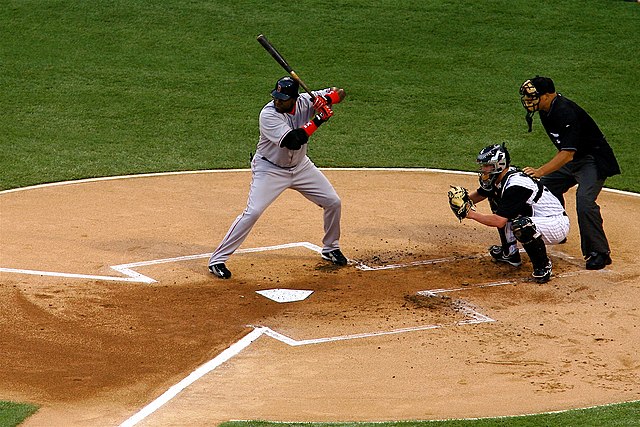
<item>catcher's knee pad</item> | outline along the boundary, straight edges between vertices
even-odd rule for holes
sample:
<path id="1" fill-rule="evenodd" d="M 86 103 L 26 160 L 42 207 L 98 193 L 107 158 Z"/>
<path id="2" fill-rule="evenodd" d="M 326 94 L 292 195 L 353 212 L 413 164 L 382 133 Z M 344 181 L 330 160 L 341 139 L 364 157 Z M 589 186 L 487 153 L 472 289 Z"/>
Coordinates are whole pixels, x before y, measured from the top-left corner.
<path id="1" fill-rule="evenodd" d="M 537 230 L 535 225 L 530 217 L 522 216 L 517 216 L 512 222 L 512 230 L 516 239 L 524 245 L 529 243 L 538 237 L 540 237 L 540 234 Z"/>

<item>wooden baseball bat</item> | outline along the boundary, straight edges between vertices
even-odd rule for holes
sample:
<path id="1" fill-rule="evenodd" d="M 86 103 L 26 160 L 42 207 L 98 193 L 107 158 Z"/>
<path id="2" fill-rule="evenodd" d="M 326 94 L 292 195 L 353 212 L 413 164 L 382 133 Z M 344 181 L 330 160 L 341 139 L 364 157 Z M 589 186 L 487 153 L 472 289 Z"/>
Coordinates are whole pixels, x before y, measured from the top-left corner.
<path id="1" fill-rule="evenodd" d="M 264 48 L 276 61 L 280 65 L 284 68 L 286 72 L 290 74 L 292 78 L 296 80 L 311 97 L 315 101 L 315 96 L 307 86 L 300 78 L 284 58 L 278 51 L 269 41 L 263 34 L 257 35 L 257 40 Z"/>

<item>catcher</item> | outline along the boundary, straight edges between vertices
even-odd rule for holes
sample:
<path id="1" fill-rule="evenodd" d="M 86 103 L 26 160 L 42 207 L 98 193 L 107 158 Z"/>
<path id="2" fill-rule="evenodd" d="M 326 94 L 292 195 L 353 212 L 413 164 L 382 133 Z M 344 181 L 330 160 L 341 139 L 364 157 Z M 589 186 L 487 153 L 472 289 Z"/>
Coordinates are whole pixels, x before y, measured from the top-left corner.
<path id="1" fill-rule="evenodd" d="M 500 236 L 501 245 L 494 245 L 489 248 L 489 253 L 495 262 L 503 262 L 517 267 L 522 263 L 517 244 L 519 242 L 527 253 L 533 266 L 533 278 L 539 283 L 547 283 L 552 275 L 552 263 L 547 254 L 546 244 L 557 244 L 566 238 L 569 230 L 569 219 L 559 200 L 542 184 L 510 164 L 510 156 L 504 143 L 488 146 L 481 150 L 477 157 L 480 187 L 471 193 L 463 187 L 452 187 L 448 194 L 451 209 L 459 220 L 468 218 L 488 226 L 497 228 Z M 476 211 L 475 204 L 488 198 L 493 214 L 483 214 Z"/>

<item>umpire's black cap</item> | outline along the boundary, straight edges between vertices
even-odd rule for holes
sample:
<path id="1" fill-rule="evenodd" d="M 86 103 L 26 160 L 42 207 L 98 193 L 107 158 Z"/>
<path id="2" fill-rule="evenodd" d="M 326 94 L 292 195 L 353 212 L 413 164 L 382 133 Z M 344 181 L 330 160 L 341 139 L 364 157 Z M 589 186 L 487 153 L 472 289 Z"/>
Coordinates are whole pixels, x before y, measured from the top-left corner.
<path id="1" fill-rule="evenodd" d="M 538 96 L 549 93 L 555 93 L 555 86 L 553 81 L 551 78 L 547 77 L 536 76 L 536 77 L 531 79 L 531 82 L 535 88 L 537 92 Z"/>
<path id="2" fill-rule="evenodd" d="M 298 98 L 299 83 L 290 76 L 286 76 L 281 78 L 277 81 L 274 89 L 271 93 L 274 98 L 282 100 L 287 100 L 291 98 Z"/>

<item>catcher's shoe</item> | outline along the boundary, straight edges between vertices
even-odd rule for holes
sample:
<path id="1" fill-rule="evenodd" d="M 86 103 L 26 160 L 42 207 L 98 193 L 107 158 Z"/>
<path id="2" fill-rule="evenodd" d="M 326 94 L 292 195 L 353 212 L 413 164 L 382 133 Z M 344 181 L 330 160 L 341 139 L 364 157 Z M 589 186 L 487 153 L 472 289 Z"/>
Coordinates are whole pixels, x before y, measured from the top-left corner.
<path id="1" fill-rule="evenodd" d="M 227 279 L 231 277 L 231 272 L 229 271 L 224 263 L 218 263 L 213 265 L 209 265 L 209 271 L 214 275 L 218 277 L 223 279 Z"/>
<path id="2" fill-rule="evenodd" d="M 346 257 L 344 256 L 340 250 L 341 249 L 335 249 L 335 250 L 328 252 L 324 252 L 321 254 L 322 258 L 331 262 L 336 265 L 342 266 L 347 265 L 348 261 Z"/>
<path id="3" fill-rule="evenodd" d="M 494 245 L 489 248 L 489 253 L 494 261 L 507 263 L 515 267 L 519 267 L 522 263 L 521 258 L 519 251 L 517 251 L 510 255 L 506 255 L 504 254 L 502 246 Z"/>
<path id="4" fill-rule="evenodd" d="M 539 283 L 545 283 L 549 281 L 551 277 L 552 273 L 552 264 L 550 259 L 545 266 L 541 268 L 535 268 L 531 276 Z"/>

